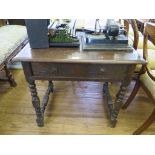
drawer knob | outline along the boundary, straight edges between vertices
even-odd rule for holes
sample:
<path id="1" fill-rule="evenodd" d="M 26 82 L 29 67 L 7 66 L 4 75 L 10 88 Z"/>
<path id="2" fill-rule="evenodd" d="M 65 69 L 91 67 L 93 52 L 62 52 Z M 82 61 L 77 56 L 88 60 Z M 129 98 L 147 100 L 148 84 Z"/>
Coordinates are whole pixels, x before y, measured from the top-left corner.
<path id="1" fill-rule="evenodd" d="M 52 73 L 56 72 L 57 70 L 54 66 L 51 70 Z"/>
<path id="2" fill-rule="evenodd" d="M 105 72 L 105 69 L 104 68 L 100 68 L 101 73 L 102 72 Z"/>

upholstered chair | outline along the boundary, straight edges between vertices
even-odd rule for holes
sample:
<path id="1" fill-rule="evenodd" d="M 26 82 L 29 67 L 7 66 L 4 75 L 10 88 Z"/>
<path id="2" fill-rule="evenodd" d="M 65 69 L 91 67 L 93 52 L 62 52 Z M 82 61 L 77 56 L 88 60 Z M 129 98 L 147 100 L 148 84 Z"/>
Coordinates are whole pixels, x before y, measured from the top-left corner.
<path id="1" fill-rule="evenodd" d="M 129 41 L 129 45 L 131 45 L 134 49 L 138 51 L 138 54 L 139 52 L 142 57 L 143 54 L 141 53 L 142 49 L 141 51 L 140 49 L 140 53 L 138 48 L 139 42 L 140 35 L 141 36 L 143 35 L 139 33 L 136 21 L 135 19 L 125 19 L 123 20 L 124 22 L 124 26 L 128 36 Z M 134 75 L 135 77 L 140 70 L 142 66 L 141 65 L 137 65 L 135 71 L 135 75 Z"/>
<path id="2" fill-rule="evenodd" d="M 146 23 L 144 30 L 143 49 L 143 55 L 144 59 L 148 62 L 147 65 L 143 66 L 142 67 L 139 73 L 133 90 L 131 94 L 124 105 L 123 105 L 122 109 L 126 109 L 130 104 L 133 100 L 137 93 L 140 87 L 142 87 L 148 96 L 151 100 L 154 105 L 155 103 L 155 69 L 152 69 L 151 66 L 151 62 L 149 58 L 149 53 L 150 49 L 148 47 L 148 36 L 150 37 L 153 45 L 155 46 L 155 23 Z M 150 115 L 146 120 L 133 134 L 140 134 L 150 126 L 155 120 L 155 110 L 154 108 L 152 112 Z M 153 61 L 153 63 L 155 63 L 155 59 L 151 61 Z"/>
<path id="3" fill-rule="evenodd" d="M 131 19 L 134 21 L 134 26 L 135 24 L 137 25 L 133 27 L 133 26 L 129 25 L 128 32 L 129 36 L 129 40 L 130 44 L 137 43 L 137 46 L 136 44 L 135 44 L 137 48 L 138 49 L 136 49 L 138 53 L 142 56 L 143 56 L 143 33 L 140 31 L 139 31 L 137 23 L 135 19 Z M 150 68 L 155 70 L 155 47 L 151 41 L 149 39 L 148 41 L 148 45 L 147 45 L 149 50 L 148 53 L 148 57 L 150 64 Z M 141 68 L 141 66 L 140 65 L 137 65 L 136 70 L 134 71 L 139 72 Z M 137 36 L 138 36 L 138 42 L 137 42 L 137 38 L 134 37 Z M 135 48 L 134 45 L 133 47 Z"/>
<path id="4" fill-rule="evenodd" d="M 10 83 L 10 86 L 15 87 L 16 85 L 16 83 L 11 73 L 8 68 L 8 64 L 12 61 L 13 57 L 26 45 L 28 41 L 26 28 L 25 26 L 17 25 L 10 25 L 6 24 L 6 20 L 0 19 L 0 25 L 1 23 L 0 30 L 0 80 L 7 81 Z"/>

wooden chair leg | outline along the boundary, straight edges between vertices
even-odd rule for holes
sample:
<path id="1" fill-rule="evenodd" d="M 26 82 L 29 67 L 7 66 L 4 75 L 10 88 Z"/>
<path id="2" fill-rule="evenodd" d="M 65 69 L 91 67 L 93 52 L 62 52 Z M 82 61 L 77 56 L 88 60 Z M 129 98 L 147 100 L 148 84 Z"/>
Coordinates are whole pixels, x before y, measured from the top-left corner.
<path id="1" fill-rule="evenodd" d="M 155 108 L 152 113 L 149 117 L 137 130 L 133 132 L 133 135 L 139 135 L 140 134 L 150 126 L 155 120 Z"/>
<path id="2" fill-rule="evenodd" d="M 125 103 L 122 107 L 122 109 L 126 109 L 130 104 L 133 100 L 137 93 L 140 87 L 140 82 L 138 81 L 137 80 L 133 90 L 131 94 Z"/>
<path id="3" fill-rule="evenodd" d="M 13 77 L 12 73 L 8 70 L 6 65 L 5 64 L 4 68 L 6 75 L 6 76 L 8 79 L 8 81 L 11 87 L 16 87 L 17 85 Z"/>

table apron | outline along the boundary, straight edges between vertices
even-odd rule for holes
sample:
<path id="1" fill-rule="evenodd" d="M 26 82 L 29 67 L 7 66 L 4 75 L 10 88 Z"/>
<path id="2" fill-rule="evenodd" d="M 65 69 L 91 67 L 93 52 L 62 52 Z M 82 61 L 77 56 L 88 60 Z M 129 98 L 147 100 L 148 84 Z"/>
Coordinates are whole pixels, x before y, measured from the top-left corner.
<path id="1" fill-rule="evenodd" d="M 25 62 L 21 64 L 23 64 L 23 67 L 26 73 L 28 70 L 27 67 L 31 68 L 31 74 L 29 73 L 30 74 L 27 73 L 24 75 L 28 75 L 35 80 L 52 80 L 79 81 L 122 81 L 131 68 L 133 71 L 133 63 L 132 65 L 128 64 L 86 64 L 64 63 L 60 63 L 40 62 Z"/>

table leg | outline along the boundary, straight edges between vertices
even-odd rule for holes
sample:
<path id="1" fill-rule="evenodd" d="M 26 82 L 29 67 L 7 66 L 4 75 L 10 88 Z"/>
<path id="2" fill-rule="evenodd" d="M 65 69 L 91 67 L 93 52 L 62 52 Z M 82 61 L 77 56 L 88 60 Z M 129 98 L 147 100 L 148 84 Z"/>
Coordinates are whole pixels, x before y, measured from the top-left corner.
<path id="1" fill-rule="evenodd" d="M 49 98 L 49 94 L 54 91 L 54 90 L 53 86 L 54 88 L 52 81 L 49 81 L 48 88 L 46 92 L 42 102 L 42 106 L 41 110 L 44 115 L 44 112 L 47 105 Z"/>
<path id="2" fill-rule="evenodd" d="M 116 95 L 116 98 L 114 104 L 112 102 L 112 97 L 111 97 L 108 85 L 108 82 L 105 82 L 103 86 L 103 89 L 104 101 L 107 107 L 109 116 L 110 118 L 111 123 L 111 127 L 115 127 L 117 122 L 117 118 L 119 113 L 119 111 L 121 108 L 123 103 L 123 99 L 128 85 L 129 84 L 129 80 L 124 80 L 126 81 L 123 81 L 120 87 L 120 89 Z"/>
<path id="3" fill-rule="evenodd" d="M 115 99 L 113 111 L 111 118 L 111 123 L 112 127 L 116 127 L 115 126 L 117 122 L 117 118 L 119 113 L 120 108 L 121 109 L 123 102 L 123 101 L 128 84 L 129 86 L 130 80 L 127 80 L 127 79 L 121 83 L 120 89 L 116 95 L 116 99 Z"/>
<path id="4" fill-rule="evenodd" d="M 36 121 L 38 126 L 40 127 L 44 125 L 44 121 L 43 114 L 41 110 L 39 96 L 38 98 L 37 92 L 36 85 L 34 80 L 29 80 L 31 81 L 27 81 L 29 82 L 29 86 L 31 93 L 32 99 L 32 103 L 35 109 L 36 114 L 37 118 Z"/>
<path id="5" fill-rule="evenodd" d="M 109 83 L 107 82 L 106 81 L 103 85 L 103 95 L 105 104 L 107 107 L 108 112 L 110 119 L 111 117 L 111 116 L 113 112 L 113 107 L 112 98 L 110 94 L 109 87 Z"/>

